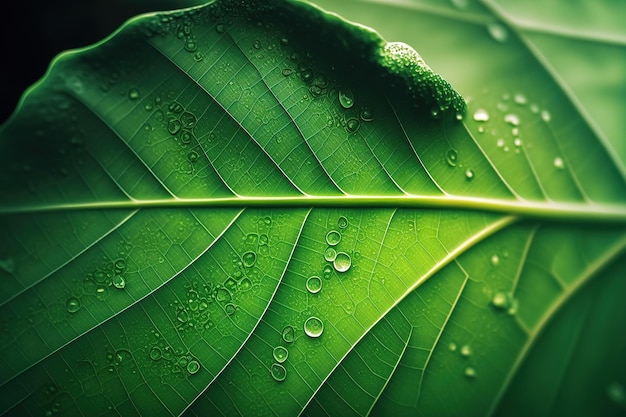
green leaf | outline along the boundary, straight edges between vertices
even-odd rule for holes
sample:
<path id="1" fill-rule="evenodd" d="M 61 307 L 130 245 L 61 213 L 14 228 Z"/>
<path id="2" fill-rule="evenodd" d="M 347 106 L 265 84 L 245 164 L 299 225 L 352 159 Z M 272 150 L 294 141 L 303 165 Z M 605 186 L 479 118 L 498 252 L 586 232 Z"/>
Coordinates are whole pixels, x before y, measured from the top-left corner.
<path id="1" fill-rule="evenodd" d="M 467 116 L 460 121 L 466 102 L 406 44 L 387 43 L 375 32 L 301 2 L 239 2 L 223 0 L 205 6 L 135 18 L 99 45 L 58 56 L 43 80 L 25 94 L 16 112 L 0 131 L 0 222 L 1 412 L 9 414 L 276 415 L 542 415 L 623 411 L 626 362 L 620 355 L 626 342 L 621 329 L 626 214 L 624 160 L 607 123 L 597 125 L 516 24 L 491 2 L 462 9 L 440 4 L 333 3 L 332 9 L 363 23 L 373 16 L 391 21 L 398 39 L 409 41 L 467 97 Z M 535 391 L 539 380 L 547 380 L 539 398 Z M 594 356 L 607 358 L 594 367 Z M 459 49 L 459 39 L 472 41 Z"/>

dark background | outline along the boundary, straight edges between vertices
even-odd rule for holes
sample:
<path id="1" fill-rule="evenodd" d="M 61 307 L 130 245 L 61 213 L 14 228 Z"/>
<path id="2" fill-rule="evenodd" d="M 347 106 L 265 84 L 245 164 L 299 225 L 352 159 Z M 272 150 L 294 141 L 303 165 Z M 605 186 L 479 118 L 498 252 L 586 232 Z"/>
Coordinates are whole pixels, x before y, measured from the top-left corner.
<path id="1" fill-rule="evenodd" d="M 14 110 L 23 92 L 44 75 L 52 59 L 58 54 L 66 50 L 87 46 L 104 38 L 114 31 L 128 19 L 141 13 L 186 7 L 192 4 L 198 4 L 202 1 L 184 0 L 109 0 L 105 1 L 89 0 L 11 0 L 4 3 L 2 12 L 3 22 L 0 37 L 0 75 L 2 82 L 2 90 L 0 102 L 0 124 L 4 123 Z"/>

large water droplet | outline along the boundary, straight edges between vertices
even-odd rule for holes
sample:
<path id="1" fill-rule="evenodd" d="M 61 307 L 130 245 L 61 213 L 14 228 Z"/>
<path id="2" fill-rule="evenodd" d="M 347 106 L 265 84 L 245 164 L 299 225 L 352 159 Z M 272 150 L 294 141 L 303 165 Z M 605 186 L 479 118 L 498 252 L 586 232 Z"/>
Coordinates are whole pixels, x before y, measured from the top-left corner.
<path id="1" fill-rule="evenodd" d="M 343 89 L 338 91 L 338 98 L 340 103 L 343 108 L 348 109 L 354 106 L 354 96 L 351 90 L 349 89 Z"/>
<path id="2" fill-rule="evenodd" d="M 126 281 L 123 275 L 118 275 L 114 277 L 112 282 L 115 287 L 119 289 L 123 289 L 125 286 L 126 285 Z"/>
<path id="3" fill-rule="evenodd" d="M 329 262 L 333 262 L 336 258 L 337 253 L 335 249 L 331 247 L 330 247 L 326 249 L 324 253 L 324 259 Z"/>
<path id="4" fill-rule="evenodd" d="M 282 339 L 287 343 L 291 343 L 294 341 L 295 337 L 295 330 L 293 326 L 289 325 L 288 325 L 283 328 L 282 333 Z"/>
<path id="5" fill-rule="evenodd" d="M 463 345 L 460 349 L 460 352 L 461 356 L 465 357 L 469 357 L 472 353 L 471 347 L 470 346 L 466 344 L 467 345 Z"/>
<path id="6" fill-rule="evenodd" d="M 554 167 L 560 170 L 562 170 L 564 167 L 564 162 L 562 158 L 558 157 L 556 157 L 553 162 Z"/>
<path id="7" fill-rule="evenodd" d="M 199 371 L 201 367 L 198 361 L 196 360 L 192 360 L 190 361 L 189 361 L 186 368 L 188 373 L 190 374 L 194 374 L 198 372 Z"/>
<path id="8" fill-rule="evenodd" d="M 307 279 L 306 283 L 306 287 L 309 292 L 313 294 L 319 293 L 321 289 L 323 284 L 321 278 L 317 276 L 312 276 Z"/>
<path id="9" fill-rule="evenodd" d="M 75 297 L 71 297 L 67 299 L 66 304 L 66 308 L 69 313 L 74 313 L 78 311 L 81 307 L 81 304 L 79 299 Z"/>
<path id="10" fill-rule="evenodd" d="M 326 237 L 326 241 L 328 245 L 333 246 L 337 245 L 341 240 L 341 235 L 338 231 L 332 230 L 327 233 Z"/>
<path id="11" fill-rule="evenodd" d="M 484 109 L 481 108 L 476 110 L 473 116 L 473 120 L 480 122 L 485 122 L 489 120 L 489 116 L 488 112 Z"/>
<path id="12" fill-rule="evenodd" d="M 494 22 L 487 25 L 488 31 L 492 38 L 498 42 L 505 42 L 508 38 L 508 32 L 506 28 L 502 24 Z"/>
<path id="13" fill-rule="evenodd" d="M 449 166 L 454 167 L 457 165 L 458 159 L 458 154 L 456 150 L 452 149 L 451 149 L 447 151 L 446 156 L 446 162 L 447 162 Z"/>
<path id="14" fill-rule="evenodd" d="M 340 272 L 344 272 L 348 271 L 351 266 L 351 259 L 349 255 L 347 253 L 343 252 L 339 252 L 336 256 L 334 262 L 333 260 L 333 265 L 336 271 Z"/>
<path id="15" fill-rule="evenodd" d="M 155 361 L 161 359 L 162 355 L 162 352 L 160 348 L 156 346 L 152 347 L 149 353 L 150 358 Z"/>
<path id="16" fill-rule="evenodd" d="M 256 262 L 257 256 L 256 258 L 256 253 L 252 251 L 247 251 L 249 252 L 244 253 L 242 257 L 243 265 L 248 268 L 253 267 Z"/>
<path id="17" fill-rule="evenodd" d="M 272 378 L 278 382 L 283 382 L 286 378 L 287 372 L 284 366 L 278 363 L 273 363 L 270 370 Z"/>
<path id="18" fill-rule="evenodd" d="M 504 120 L 507 123 L 514 126 L 518 126 L 520 123 L 519 117 L 515 114 L 511 113 L 505 115 Z"/>
<path id="19" fill-rule="evenodd" d="M 277 363 L 283 363 L 287 360 L 288 356 L 288 351 L 285 347 L 281 346 L 276 346 L 273 350 L 273 356 Z"/>
<path id="20" fill-rule="evenodd" d="M 343 216 L 342 216 L 338 218 L 337 226 L 341 229 L 345 229 L 348 225 L 349 223 L 347 218 Z"/>
<path id="21" fill-rule="evenodd" d="M 306 335 L 313 338 L 317 338 L 321 336 L 323 332 L 324 328 L 323 322 L 318 318 L 314 316 L 310 316 L 304 323 L 304 330 Z"/>

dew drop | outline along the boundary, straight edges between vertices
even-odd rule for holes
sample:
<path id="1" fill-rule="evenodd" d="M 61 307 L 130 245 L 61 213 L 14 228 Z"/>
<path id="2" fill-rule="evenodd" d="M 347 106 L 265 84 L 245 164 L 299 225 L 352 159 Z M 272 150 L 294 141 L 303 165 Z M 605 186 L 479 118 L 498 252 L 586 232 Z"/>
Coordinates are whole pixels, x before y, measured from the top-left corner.
<path id="1" fill-rule="evenodd" d="M 254 245 L 257 243 L 258 239 L 258 235 L 255 233 L 250 233 L 246 235 L 245 239 L 245 243 Z"/>
<path id="2" fill-rule="evenodd" d="M 223 288 L 219 288 L 216 293 L 216 300 L 219 302 L 225 303 L 230 302 L 232 298 L 230 293 L 227 289 Z"/>
<path id="3" fill-rule="evenodd" d="M 310 316 L 305 322 L 304 325 L 304 330 L 306 335 L 312 338 L 317 338 L 321 336 L 323 332 L 324 328 L 323 323 L 320 319 L 314 316 Z"/>
<path id="4" fill-rule="evenodd" d="M 161 359 L 162 355 L 161 349 L 159 347 L 155 346 L 153 347 L 152 347 L 149 353 L 150 358 L 155 361 Z"/>
<path id="5" fill-rule="evenodd" d="M 497 147 L 502 148 L 504 146 L 505 142 L 503 139 L 498 139 L 496 145 L 497 143 Z"/>
<path id="6" fill-rule="evenodd" d="M 187 160 L 192 163 L 196 162 L 199 158 L 199 156 L 197 152 L 195 151 L 190 151 L 187 155 Z"/>
<path id="7" fill-rule="evenodd" d="M 183 309 L 182 309 L 178 311 L 177 316 L 177 320 L 182 323 L 184 323 L 188 321 L 188 314 L 187 310 Z"/>
<path id="8" fill-rule="evenodd" d="M 333 262 L 333 265 L 336 271 L 340 272 L 344 272 L 348 271 L 351 266 L 351 259 L 350 257 L 347 253 L 343 252 L 338 252 L 335 259 Z"/>
<path id="9" fill-rule="evenodd" d="M 454 167 L 457 165 L 458 159 L 458 154 L 456 150 L 452 149 L 451 149 L 447 151 L 446 156 L 446 161 L 449 166 Z"/>
<path id="10" fill-rule="evenodd" d="M 326 241 L 328 245 L 332 246 L 336 246 L 341 240 L 341 235 L 338 231 L 332 230 L 327 233 L 326 237 Z"/>
<path id="11" fill-rule="evenodd" d="M 283 382 L 286 378 L 287 373 L 286 368 L 282 365 L 278 363 L 274 363 L 271 367 L 271 370 L 270 370 L 272 378 L 278 382 Z"/>
<path id="12" fill-rule="evenodd" d="M 351 118 L 347 120 L 346 125 L 346 131 L 350 133 L 356 133 L 360 127 L 360 123 L 358 119 L 354 118 Z"/>
<path id="13" fill-rule="evenodd" d="M 373 114 L 370 110 L 364 109 L 360 114 L 361 121 L 362 120 L 366 122 L 370 122 L 374 120 L 374 118 Z"/>
<path id="14" fill-rule="evenodd" d="M 448 345 L 448 349 L 453 352 L 457 350 L 457 344 L 453 342 L 450 342 Z"/>
<path id="15" fill-rule="evenodd" d="M 514 145 L 517 147 L 521 147 L 522 146 L 522 142 L 520 138 L 516 138 L 514 141 Z"/>
<path id="16" fill-rule="evenodd" d="M 505 42 L 508 38 L 508 32 L 506 28 L 502 24 L 494 22 L 487 25 L 488 32 L 492 38 L 498 42 Z"/>
<path id="17" fill-rule="evenodd" d="M 468 378 L 472 379 L 476 377 L 476 370 L 472 367 L 467 367 L 464 372 L 464 375 Z"/>
<path id="18" fill-rule="evenodd" d="M 219 34 L 221 34 L 225 32 L 225 25 L 222 23 L 218 23 L 215 28 L 216 32 Z"/>
<path id="19" fill-rule="evenodd" d="M 253 267 L 256 262 L 257 256 L 256 258 L 256 253 L 252 251 L 247 251 L 249 252 L 244 253 L 242 257 L 243 265 L 248 268 Z"/>
<path id="20" fill-rule="evenodd" d="M 312 276 L 307 279 L 306 283 L 306 287 L 309 292 L 313 294 L 319 293 L 321 291 L 322 287 L 322 281 L 320 277 L 316 276 Z"/>
<path id="21" fill-rule="evenodd" d="M 340 216 L 337 223 L 338 228 L 343 229 L 345 229 L 348 225 L 349 223 L 347 218 L 343 216 Z"/>
<path id="22" fill-rule="evenodd" d="M 172 102 L 168 107 L 169 110 L 174 113 L 179 113 L 183 112 L 184 108 L 183 107 L 180 103 L 176 102 Z"/>
<path id="23" fill-rule="evenodd" d="M 129 91 L 128 96 L 130 100 L 137 100 L 140 96 L 138 89 L 134 88 L 130 90 Z"/>
<path id="24" fill-rule="evenodd" d="M 496 254 L 495 254 L 491 256 L 490 261 L 491 265 L 494 266 L 498 266 L 500 262 L 500 259 L 498 255 Z"/>
<path id="25" fill-rule="evenodd" d="M 554 167 L 560 170 L 562 170 L 564 167 L 564 162 L 562 158 L 558 157 L 556 157 L 553 162 Z"/>
<path id="26" fill-rule="evenodd" d="M 189 112 L 184 112 L 180 117 L 180 121 L 183 128 L 187 129 L 191 129 L 195 127 L 197 123 L 197 119 L 195 115 L 193 113 Z"/>
<path id="27" fill-rule="evenodd" d="M 472 353 L 471 348 L 469 345 L 464 345 L 460 348 L 460 352 L 461 356 L 466 357 L 467 357 L 471 356 Z"/>
<path id="28" fill-rule="evenodd" d="M 543 110 L 542 112 L 541 110 L 541 117 L 544 122 L 549 122 L 551 119 L 551 115 L 547 110 Z"/>
<path id="29" fill-rule="evenodd" d="M 473 170 L 471 169 L 467 169 L 465 172 L 465 176 L 467 180 L 472 180 L 474 178 L 475 174 Z"/>
<path id="30" fill-rule="evenodd" d="M 81 307 L 81 304 L 79 299 L 75 297 L 71 297 L 67 299 L 66 304 L 66 308 L 69 313 L 74 313 L 78 311 Z"/>
<path id="31" fill-rule="evenodd" d="M 185 50 L 189 52 L 195 52 L 197 49 L 197 42 L 193 39 L 187 39 L 184 45 Z"/>
<path id="32" fill-rule="evenodd" d="M 225 311 L 228 316 L 231 316 L 236 313 L 237 307 L 236 305 L 232 303 L 229 303 L 224 306 Z"/>
<path id="33" fill-rule="evenodd" d="M 243 278 L 238 284 L 238 290 L 242 291 L 246 291 L 250 289 L 252 286 L 252 281 L 248 278 Z"/>
<path id="34" fill-rule="evenodd" d="M 330 247 L 326 249 L 324 253 L 324 259 L 329 262 L 333 262 L 335 260 L 337 253 L 335 249 L 331 247 Z"/>
<path id="35" fill-rule="evenodd" d="M 288 45 L 289 41 L 287 38 L 283 37 L 282 39 L 281 37 L 280 44 L 284 46 Z"/>
<path id="36" fill-rule="evenodd" d="M 276 346 L 273 350 L 273 356 L 277 363 L 283 363 L 287 360 L 288 356 L 288 351 L 285 347 L 281 346 Z"/>
<path id="37" fill-rule="evenodd" d="M 522 94 L 519 93 L 514 95 L 514 99 L 515 103 L 522 105 L 526 104 L 527 102 L 527 101 L 526 97 Z"/>
<path id="38" fill-rule="evenodd" d="M 189 361 L 186 368 L 188 373 L 190 374 L 194 374 L 198 372 L 199 371 L 201 367 L 198 361 L 194 360 L 190 360 L 192 361 Z"/>
<path id="39" fill-rule="evenodd" d="M 517 311 L 517 300 L 513 298 L 512 294 L 507 292 L 497 292 L 492 299 L 492 305 L 497 309 L 502 310 L 506 310 L 509 314 L 514 315 Z"/>
<path id="40" fill-rule="evenodd" d="M 505 114 L 504 121 L 507 123 L 513 126 L 518 126 L 520 123 L 519 117 L 516 115 L 512 113 L 510 113 L 506 115 Z"/>
<path id="41" fill-rule="evenodd" d="M 283 328 L 282 333 L 282 339 L 287 343 L 291 343 L 294 341 L 295 337 L 295 330 L 293 326 L 289 325 L 288 325 Z"/>
<path id="42" fill-rule="evenodd" d="M 258 39 L 253 42 L 253 47 L 256 49 L 261 49 L 262 47 L 262 42 Z"/>
<path id="43" fill-rule="evenodd" d="M 314 76 L 313 71 L 309 69 L 305 69 L 300 73 L 300 77 L 302 81 L 306 83 L 310 83 L 313 80 Z"/>
<path id="44" fill-rule="evenodd" d="M 115 269 L 120 271 L 124 271 L 126 267 L 126 262 L 125 260 L 120 258 L 115 261 L 114 264 Z"/>
<path id="45" fill-rule="evenodd" d="M 473 120 L 480 122 L 485 122 L 489 120 L 489 116 L 488 112 L 484 109 L 481 108 L 476 110 L 473 116 Z"/>
<path id="46" fill-rule="evenodd" d="M 126 282 L 126 281 L 123 275 L 118 275 L 114 277 L 112 282 L 115 287 L 119 289 L 121 289 L 125 288 Z"/>
<path id="47" fill-rule="evenodd" d="M 327 265 L 326 265 L 323 270 L 323 278 L 327 280 L 331 278 L 331 276 L 333 269 L 331 266 Z"/>
<path id="48" fill-rule="evenodd" d="M 176 135 L 181 129 L 181 125 L 180 121 L 176 119 L 173 119 L 169 121 L 167 128 L 169 133 L 173 135 Z"/>
<path id="49" fill-rule="evenodd" d="M 339 90 L 338 94 L 338 98 L 340 103 L 343 108 L 348 109 L 354 106 L 354 96 L 351 90 L 349 89 L 342 89 L 344 90 Z"/>

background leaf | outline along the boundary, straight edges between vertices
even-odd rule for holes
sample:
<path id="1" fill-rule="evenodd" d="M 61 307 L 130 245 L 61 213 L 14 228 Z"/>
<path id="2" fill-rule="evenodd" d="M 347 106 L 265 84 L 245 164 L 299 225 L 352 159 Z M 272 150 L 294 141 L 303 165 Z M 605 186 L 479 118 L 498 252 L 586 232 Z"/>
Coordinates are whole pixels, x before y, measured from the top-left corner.
<path id="1" fill-rule="evenodd" d="M 364 414 L 483 415 L 495 412 L 553 414 L 583 410 L 623 411 L 623 362 L 617 358 L 624 337 L 614 338 L 619 309 L 611 298 L 598 310 L 594 296 L 618 287 L 624 244 L 624 178 L 615 125 L 594 121 L 567 86 L 573 77 L 560 79 L 529 42 L 524 31 L 496 6 L 456 3 L 449 6 L 408 3 L 399 5 L 361 4 L 345 12 L 386 18 L 413 45 L 469 98 L 469 116 L 463 124 L 430 115 L 434 104 L 387 87 L 402 80 L 375 66 L 376 38 L 370 33 L 345 30 L 342 22 L 287 8 L 291 14 L 251 15 L 263 23 L 255 27 L 244 19 L 226 20 L 216 9 L 130 22 L 127 30 L 94 49 L 60 58 L 44 82 L 29 94 L 13 119 L 2 128 L 4 179 L 2 269 L 3 279 L 3 409 L 16 414 L 46 412 L 192 414 Z M 527 405 L 537 379 L 547 377 L 543 360 L 554 364 L 555 390 L 546 390 L 542 401 Z M 323 318 L 324 330 L 320 338 L 306 337 L 303 326 L 312 315 Z M 572 366 L 598 350 L 612 357 L 600 366 Z M 355 94 L 357 106 L 343 106 L 336 95 L 349 90 Z M 306 291 L 308 278 L 319 275 L 322 291 Z M 289 356 L 283 364 L 271 351 L 286 346 Z M 352 257 L 332 262 L 329 247 Z M 427 44 L 410 41 L 421 33 L 430 35 Z M 472 39 L 471 48 L 458 49 L 458 39 Z M 594 344 L 577 343 L 592 331 Z M 303 193 L 324 198 L 297 199 Z"/>

